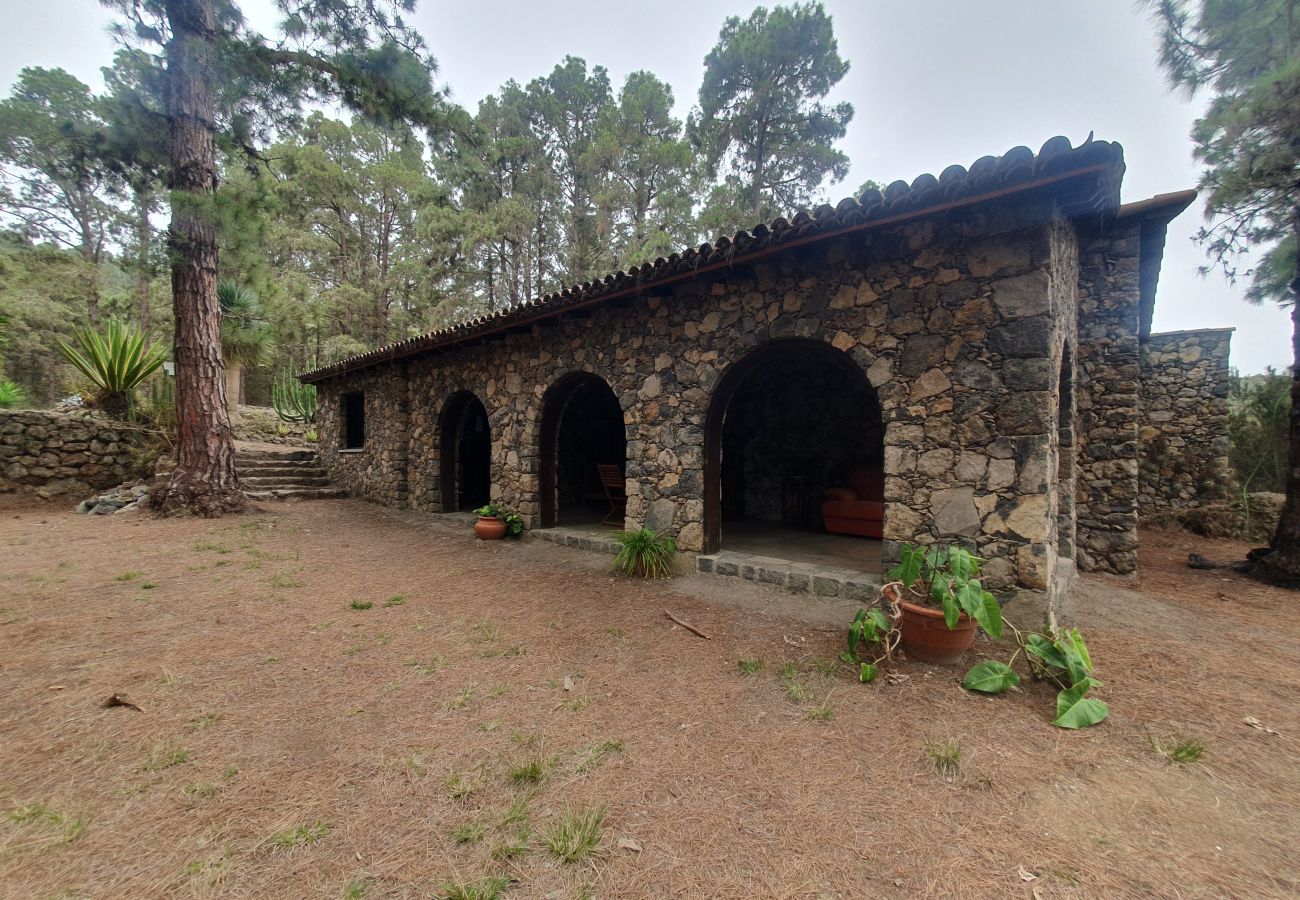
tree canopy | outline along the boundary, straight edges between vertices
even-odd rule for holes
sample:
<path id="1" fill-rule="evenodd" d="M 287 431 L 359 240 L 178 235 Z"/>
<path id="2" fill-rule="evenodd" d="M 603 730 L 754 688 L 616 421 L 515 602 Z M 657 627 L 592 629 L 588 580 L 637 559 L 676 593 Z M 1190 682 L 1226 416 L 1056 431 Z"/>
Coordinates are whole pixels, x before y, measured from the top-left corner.
<path id="1" fill-rule="evenodd" d="M 107 0 L 120 14 L 121 47 L 104 69 L 104 90 L 97 93 L 63 70 L 26 70 L 0 105 L 0 224 L 10 229 L 0 244 L 0 266 L 16 274 L 0 281 L 0 311 L 15 319 L 7 372 L 43 401 L 77 387 L 76 374 L 56 364 L 40 375 L 35 361 L 96 316 L 130 319 L 161 341 L 177 327 L 171 267 L 182 244 L 161 225 L 166 206 L 194 211 L 219 248 L 211 283 L 229 279 L 257 295 L 273 372 L 299 371 L 437 327 L 510 307 L 548 292 L 656 258 L 717 235 L 833 197 L 824 192 L 844 174 L 848 159 L 836 146 L 853 111 L 825 100 L 848 66 L 837 54 L 831 19 L 817 3 L 765 9 L 724 24 L 688 125 L 675 111 L 673 90 L 651 71 L 636 71 L 614 84 L 604 66 L 571 55 L 524 83 L 509 81 L 470 110 L 450 103 L 424 39 L 408 27 L 411 0 L 282 0 L 280 31 L 268 37 L 249 27 L 236 0 L 211 0 L 211 39 L 205 82 L 211 89 L 212 155 L 211 194 L 178 186 L 169 74 L 178 34 L 194 24 L 187 13 L 205 5 L 165 0 Z M 763 99 L 742 80 L 769 79 L 779 88 Z M 223 320 L 213 293 L 214 337 Z"/>

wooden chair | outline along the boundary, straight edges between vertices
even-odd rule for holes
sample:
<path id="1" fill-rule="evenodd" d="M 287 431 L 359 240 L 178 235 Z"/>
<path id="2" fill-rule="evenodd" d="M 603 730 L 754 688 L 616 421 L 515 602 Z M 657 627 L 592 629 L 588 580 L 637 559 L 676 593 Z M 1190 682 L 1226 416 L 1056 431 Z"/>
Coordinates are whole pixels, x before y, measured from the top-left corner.
<path id="1" fill-rule="evenodd" d="M 604 494 L 610 505 L 610 510 L 600 524 L 609 526 L 623 527 L 627 501 L 625 478 L 619 466 L 614 464 L 596 464 Z"/>

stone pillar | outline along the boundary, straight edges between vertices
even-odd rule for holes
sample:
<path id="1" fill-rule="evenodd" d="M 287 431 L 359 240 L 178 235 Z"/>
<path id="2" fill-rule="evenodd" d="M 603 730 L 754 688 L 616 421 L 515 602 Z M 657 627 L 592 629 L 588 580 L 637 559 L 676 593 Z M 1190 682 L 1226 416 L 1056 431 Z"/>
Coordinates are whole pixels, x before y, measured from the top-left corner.
<path id="1" fill-rule="evenodd" d="M 1080 569 L 1132 576 L 1137 570 L 1138 441 L 1139 395 L 1140 220 L 1119 220 L 1080 230 L 1078 347 L 1077 352 L 1077 458 L 1076 471 L 1077 562 Z"/>

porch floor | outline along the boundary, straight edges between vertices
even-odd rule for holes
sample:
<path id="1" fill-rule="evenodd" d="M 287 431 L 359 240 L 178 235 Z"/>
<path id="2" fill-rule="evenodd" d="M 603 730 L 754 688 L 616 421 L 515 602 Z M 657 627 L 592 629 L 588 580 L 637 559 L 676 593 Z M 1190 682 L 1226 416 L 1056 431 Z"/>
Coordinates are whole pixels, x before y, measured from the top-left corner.
<path id="1" fill-rule="evenodd" d="M 722 525 L 722 551 L 779 558 L 792 561 L 875 574 L 880 573 L 881 543 L 878 539 L 811 531 L 786 529 L 775 523 L 747 519 L 724 521 Z"/>

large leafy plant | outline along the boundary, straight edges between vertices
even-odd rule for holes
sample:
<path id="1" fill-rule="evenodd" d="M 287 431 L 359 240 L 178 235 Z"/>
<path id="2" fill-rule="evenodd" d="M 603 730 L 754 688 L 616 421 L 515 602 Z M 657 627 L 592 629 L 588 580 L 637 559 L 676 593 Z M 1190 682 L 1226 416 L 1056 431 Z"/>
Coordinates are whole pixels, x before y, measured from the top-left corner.
<path id="1" fill-rule="evenodd" d="M 901 637 L 898 625 L 900 619 L 899 600 L 911 597 L 935 608 L 943 608 L 949 629 L 954 626 L 964 611 L 992 636 L 999 637 L 1004 626 L 997 600 L 978 582 L 980 560 L 962 548 L 920 547 L 904 545 L 899 564 L 889 571 L 879 597 L 856 614 L 848 630 L 848 649 L 840 656 L 844 662 L 857 665 L 861 682 L 875 681 L 881 664 L 891 659 Z M 1032 679 L 1050 681 L 1059 688 L 1054 724 L 1061 728 L 1076 729 L 1099 723 L 1109 715 L 1107 703 L 1088 696 L 1089 690 L 1102 684 L 1092 676 L 1093 660 L 1078 629 L 1062 629 L 1050 633 L 1022 632 L 1007 622 L 1018 648 L 1007 663 L 990 659 L 972 666 L 961 683 L 968 690 L 989 694 L 1001 694 L 1018 684 L 1021 676 L 1011 667 L 1023 653 Z"/>
<path id="2" fill-rule="evenodd" d="M 133 327 L 116 320 L 109 323 L 105 334 L 88 328 L 77 330 L 74 334 L 74 346 L 58 338 L 58 346 L 63 356 L 96 386 L 96 404 L 110 414 L 122 416 L 133 407 L 135 389 L 162 365 L 166 354 L 165 347 L 146 344 L 144 335 Z"/>
<path id="3" fill-rule="evenodd" d="M 905 544 L 902 549 L 899 563 L 886 574 L 887 581 L 900 584 L 913 602 L 942 610 L 948 629 L 954 629 L 963 613 L 974 619 L 986 633 L 995 638 L 1001 637 L 1002 620 L 999 603 L 991 592 L 984 589 L 979 579 L 981 561 L 968 550 L 959 546 L 947 547 L 939 546 L 921 547 Z"/>
<path id="4" fill-rule="evenodd" d="M 1050 634 L 1022 633 L 1011 626 L 1018 647 L 1008 663 L 988 659 L 971 668 L 963 680 L 963 688 L 989 694 L 1000 694 L 1019 683 L 1020 677 L 1011 666 L 1023 652 L 1027 661 L 1031 677 L 1052 682 L 1058 687 L 1056 725 L 1063 728 L 1076 729 L 1099 723 L 1108 716 L 1109 709 L 1105 702 L 1086 696 L 1092 688 L 1101 686 L 1101 682 L 1092 677 L 1093 663 L 1083 638 L 1077 629 L 1058 630 Z"/>

